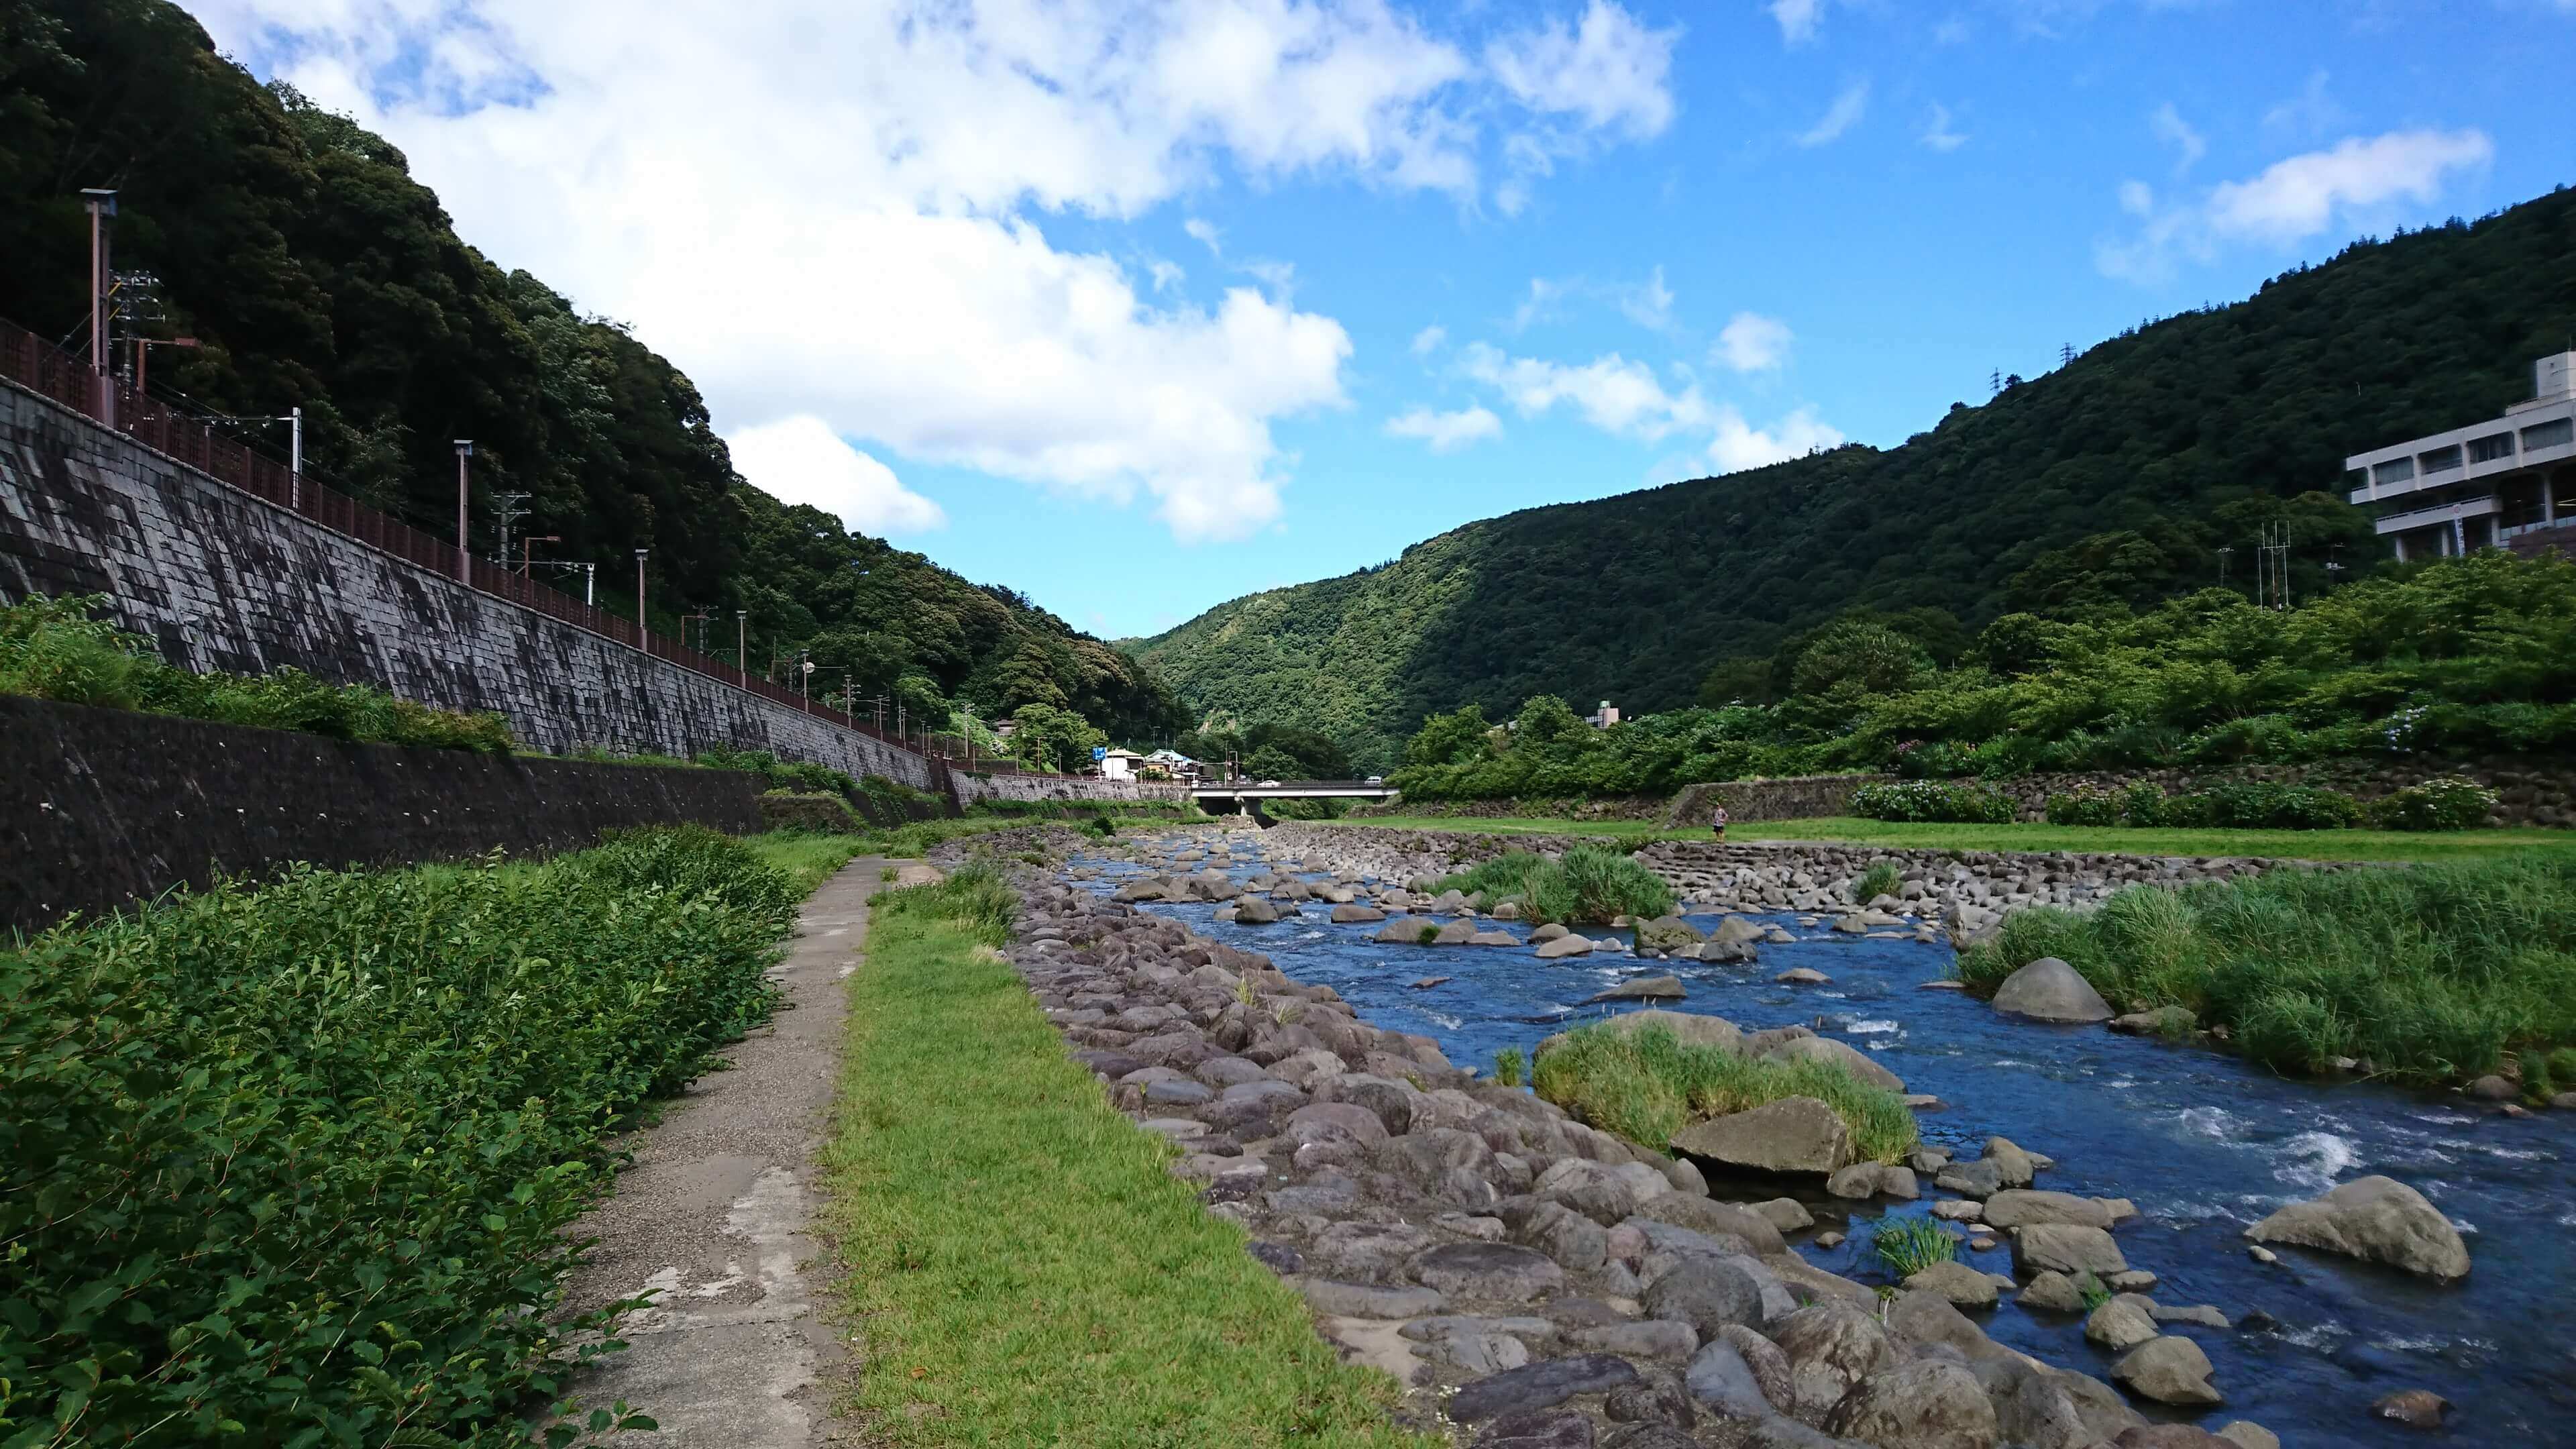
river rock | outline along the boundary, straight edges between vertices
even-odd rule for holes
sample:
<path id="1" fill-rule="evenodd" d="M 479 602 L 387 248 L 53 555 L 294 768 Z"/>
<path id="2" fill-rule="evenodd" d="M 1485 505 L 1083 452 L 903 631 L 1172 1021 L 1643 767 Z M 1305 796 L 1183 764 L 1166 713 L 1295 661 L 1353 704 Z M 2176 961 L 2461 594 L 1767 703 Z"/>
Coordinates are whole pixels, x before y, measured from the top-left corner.
<path id="1" fill-rule="evenodd" d="M 2208 1381 L 2212 1366 L 2198 1344 L 2187 1338 L 2170 1335 L 2149 1339 L 2114 1362 L 2110 1377 L 2134 1393 L 2160 1403 L 2179 1406 L 2210 1406 L 2223 1402 L 2223 1397 Z"/>
<path id="2" fill-rule="evenodd" d="M 1437 946 L 1470 945 L 1478 929 L 1472 919 L 1463 918 L 1450 921 L 1439 927 L 1430 944 Z"/>
<path id="3" fill-rule="evenodd" d="M 1810 1097 L 1789 1097 L 1747 1111 L 1696 1122 L 1672 1136 L 1671 1149 L 1732 1167 L 1775 1172 L 1829 1174 L 1853 1161 L 1855 1152 L 1847 1126 L 1827 1103 Z"/>
<path id="4" fill-rule="evenodd" d="M 1703 1340 L 1715 1339 L 1728 1323 L 1759 1328 L 1766 1320 L 1762 1282 L 1740 1259 L 1723 1257 L 1693 1257 L 1674 1265 L 1649 1285 L 1641 1302 L 1648 1316 L 1690 1324 Z"/>
<path id="5" fill-rule="evenodd" d="M 1635 942 L 1637 949 L 1673 951 L 1698 945 L 1707 939 L 1702 933 L 1677 916 L 1665 915 L 1635 926 Z"/>
<path id="6" fill-rule="evenodd" d="M 2221 1426 L 2215 1436 L 2238 1449 L 2283 1449 L 2279 1437 L 2262 1426 L 2251 1421 L 2237 1420 Z"/>
<path id="7" fill-rule="evenodd" d="M 1595 1449 L 1596 1443 L 1592 1420 L 1578 1411 L 1558 1409 L 1506 1415 L 1493 1421 L 1473 1442 L 1472 1449 Z"/>
<path id="8" fill-rule="evenodd" d="M 1577 934 L 1568 933 L 1545 941 L 1538 945 L 1535 954 L 1541 959 L 1560 959 L 1591 954 L 1595 948 L 1595 944 L 1590 938 Z"/>
<path id="9" fill-rule="evenodd" d="M 1814 1218 L 1804 1206 L 1792 1198 L 1781 1197 L 1750 1204 L 1750 1210 L 1762 1217 L 1783 1234 L 1813 1226 Z"/>
<path id="10" fill-rule="evenodd" d="M 2115 1014 L 2095 989 L 2068 963 L 2056 957 L 2041 957 L 2012 973 L 1998 988 L 1991 1002 L 1995 1009 L 2047 1022 L 2086 1023 L 2108 1020 Z"/>
<path id="11" fill-rule="evenodd" d="M 1440 1311 L 1445 1301 L 1440 1293 L 1426 1288 L 1400 1287 L 1392 1288 L 1312 1278 L 1291 1278 L 1290 1282 L 1317 1312 L 1333 1316 L 1389 1320 L 1410 1319 Z"/>
<path id="12" fill-rule="evenodd" d="M 1867 1054 L 1839 1040 L 1808 1035 L 1779 1042 L 1761 1054 L 1763 1059 L 1780 1062 L 1810 1061 L 1840 1067 L 1862 1084 L 1900 1093 L 1906 1090 L 1902 1079 L 1875 1061 Z"/>
<path id="13" fill-rule="evenodd" d="M 1994 1192 L 1983 1204 L 1982 1220 L 1995 1227 L 2009 1229 L 2040 1223 L 2069 1223 L 2108 1229 L 2117 1220 L 2109 1203 L 2072 1194 L 2042 1190 L 2013 1189 Z"/>
<path id="14" fill-rule="evenodd" d="M 1919 1196 L 1919 1186 L 1914 1173 L 1904 1166 L 1871 1162 L 1853 1164 L 1837 1171 L 1828 1178 L 1825 1191 L 1836 1197 L 1850 1199 L 1865 1199 L 1876 1196 L 1886 1196 L 1911 1201 Z"/>
<path id="15" fill-rule="evenodd" d="M 1431 923 L 1406 915 L 1396 915 L 1387 919 L 1385 925 L 1370 938 L 1373 942 L 1387 944 L 1418 944 L 1422 929 Z"/>
<path id="16" fill-rule="evenodd" d="M 1543 1360 L 1477 1380 L 1462 1387 L 1446 1406 L 1450 1418 L 1462 1423 L 1472 1423 L 1506 1414 L 1554 1407 L 1577 1395 L 1607 1393 L 1640 1381 L 1635 1368 L 1622 1359 L 1606 1354 L 1586 1354 Z"/>
<path id="17" fill-rule="evenodd" d="M 2130 1034 L 2168 1036 L 2186 1035 L 2197 1027 L 2197 1018 L 2192 1011 L 2179 1005 L 2167 1005 L 2146 1011 L 2115 1016 L 2109 1023 L 2111 1030 Z"/>
<path id="18" fill-rule="evenodd" d="M 2284 1207 L 2244 1231 L 2247 1238 L 2260 1243 L 2289 1243 L 2383 1263 L 2436 1279 L 2451 1280 L 2467 1276 L 2472 1263 L 2459 1231 L 2415 1189 L 2386 1176 L 2372 1175 L 2344 1183 L 2316 1199 Z"/>
<path id="19" fill-rule="evenodd" d="M 1787 1251 L 1785 1241 L 1775 1219 L 1770 1214 L 1743 1205 L 1719 1202 L 1694 1194 L 1675 1192 L 1648 1197 L 1637 1206 L 1635 1216 L 1702 1234 L 1724 1245 L 1730 1239 L 1743 1243 L 1742 1251 L 1765 1257 Z"/>
<path id="20" fill-rule="evenodd" d="M 2042 1271 L 2031 1278 L 2017 1294 L 2016 1301 L 2024 1307 L 2071 1314 L 2085 1311 L 2082 1294 L 2070 1277 L 2057 1271 Z"/>
<path id="21" fill-rule="evenodd" d="M 1550 941 L 1563 938 L 1570 934 L 1569 928 L 1561 923 L 1549 922 L 1536 927 L 1531 933 L 1530 940 L 1535 944 L 1543 944 Z"/>
<path id="22" fill-rule="evenodd" d="M 1675 1320 L 1645 1319 L 1578 1329 L 1572 1336 L 1573 1345 L 1586 1350 L 1636 1357 L 1678 1360 L 1689 1358 L 1699 1346 L 1699 1334 L 1691 1324 Z"/>
<path id="23" fill-rule="evenodd" d="M 2159 1332 L 2155 1318 L 2135 1295 L 2122 1294 L 2111 1299 L 2088 1316 L 2084 1328 L 2085 1338 L 2114 1352 L 2120 1352 L 2157 1337 Z"/>
<path id="24" fill-rule="evenodd" d="M 2120 1249 L 2107 1230 L 2075 1224 L 2042 1223 L 2023 1227 L 2014 1235 L 2013 1258 L 2017 1269 L 2028 1274 L 2045 1270 L 2071 1275 L 2089 1271 L 2104 1277 L 2128 1270 Z"/>
<path id="25" fill-rule="evenodd" d="M 1386 913 L 1372 906 L 1355 903 L 1335 905 L 1330 914 L 1331 921 L 1338 924 L 1379 922 L 1387 919 Z"/>
<path id="26" fill-rule="evenodd" d="M 1908 1289 L 1935 1293 L 1961 1308 L 1992 1308 L 1998 1304 L 2000 1288 L 1993 1276 L 1982 1272 L 1965 1263 L 1952 1260 L 1935 1264 L 1906 1278 L 1903 1285 Z"/>
<path id="27" fill-rule="evenodd" d="M 1975 1375 L 1964 1366 L 1941 1359 L 1921 1359 L 1877 1372 L 1860 1381 L 1833 1406 L 1821 1425 L 1824 1431 L 1883 1449 L 1994 1449 L 2000 1436 L 1995 1410 Z"/>
<path id="28" fill-rule="evenodd" d="M 1788 1360 L 1795 1411 L 1811 1419 L 1830 1410 L 1857 1382 L 1898 1362 L 1897 1348 L 1873 1313 L 1852 1303 L 1821 1303 L 1797 1311 L 1775 1327 L 1770 1336 Z"/>
<path id="29" fill-rule="evenodd" d="M 1672 974 L 1631 978 L 1586 999 L 1583 1004 L 1628 1000 L 1676 1000 L 1684 998 L 1687 994 L 1681 981 Z"/>
<path id="30" fill-rule="evenodd" d="M 2440 1428 L 2451 1405 L 2446 1399 L 2427 1390 L 2411 1389 L 2385 1395 L 2372 1404 L 2371 1413 L 2376 1417 L 2419 1429 L 2428 1430 Z"/>
<path id="31" fill-rule="evenodd" d="M 1779 973 L 1774 979 L 1777 983 L 1797 985 L 1817 985 L 1830 984 L 1831 978 L 1823 972 L 1807 967 L 1797 967 Z"/>
<path id="32" fill-rule="evenodd" d="M 1446 1295 L 1520 1303 L 1529 1302 L 1554 1291 L 1564 1283 L 1564 1270 L 1548 1256 L 1526 1247 L 1473 1241 L 1440 1245 L 1416 1256 L 1409 1267 L 1412 1279 Z"/>
<path id="33" fill-rule="evenodd" d="M 2111 1441 L 2111 1449 L 2240 1449 L 2234 1442 L 2187 1424 L 2156 1424 L 2130 1427 Z"/>
<path id="34" fill-rule="evenodd" d="M 1277 922 L 1283 914 L 1280 908 L 1264 897 L 1247 894 L 1238 898 L 1234 905 L 1236 924 L 1268 924 Z M 1285 914 L 1296 914 L 1295 907 L 1291 904 Z"/>

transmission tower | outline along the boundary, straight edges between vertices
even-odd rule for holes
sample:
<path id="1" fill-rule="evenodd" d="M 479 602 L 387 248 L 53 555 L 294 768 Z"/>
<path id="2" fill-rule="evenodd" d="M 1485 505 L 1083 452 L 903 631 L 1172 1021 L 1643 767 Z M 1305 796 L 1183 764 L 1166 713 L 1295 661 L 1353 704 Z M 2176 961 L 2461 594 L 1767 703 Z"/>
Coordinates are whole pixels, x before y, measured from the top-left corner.
<path id="1" fill-rule="evenodd" d="M 2061 366 L 2070 365 L 2076 356 L 2075 350 L 2071 344 L 2061 344 L 2060 353 Z"/>
<path id="2" fill-rule="evenodd" d="M 1990 395 L 2001 392 L 2002 387 L 2002 372 L 2000 368 L 1990 369 Z"/>
<path id="3" fill-rule="evenodd" d="M 2258 585 L 2258 605 L 2286 611 L 2290 606 L 2288 570 L 2289 529 L 2285 519 L 2262 524 L 2258 561 L 2261 576 Z"/>

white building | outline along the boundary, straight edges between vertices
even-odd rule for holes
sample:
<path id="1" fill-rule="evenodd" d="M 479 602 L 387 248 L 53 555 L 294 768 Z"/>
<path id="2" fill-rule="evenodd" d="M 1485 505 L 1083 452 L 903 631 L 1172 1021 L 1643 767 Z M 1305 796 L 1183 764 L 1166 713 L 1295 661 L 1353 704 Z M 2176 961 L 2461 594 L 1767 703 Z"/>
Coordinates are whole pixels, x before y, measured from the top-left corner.
<path id="1" fill-rule="evenodd" d="M 1608 728 L 1621 722 L 1621 715 L 1619 710 L 1607 700 L 1600 702 L 1598 709 L 1592 714 L 1586 717 L 1586 723 L 1596 730 Z"/>
<path id="2" fill-rule="evenodd" d="M 1136 767 L 1145 757 L 1135 752 L 1121 748 L 1110 748 L 1102 755 L 1098 763 L 1101 777 L 1106 780 L 1128 780 L 1136 778 Z"/>
<path id="3" fill-rule="evenodd" d="M 1145 757 L 1146 763 L 1160 767 L 1172 778 L 1196 781 L 1203 770 L 1199 762 L 1175 750 L 1164 748 L 1155 751 Z"/>
<path id="4" fill-rule="evenodd" d="M 2534 550 L 2544 542 L 2562 542 L 2576 552 L 2576 350 L 2541 358 L 2534 364 L 2535 397 L 2509 407 L 2502 417 L 2350 456 L 2345 461 L 2349 502 L 2376 510 L 2378 534 L 2391 540 L 2399 560 L 2456 555 L 2496 545 Z"/>

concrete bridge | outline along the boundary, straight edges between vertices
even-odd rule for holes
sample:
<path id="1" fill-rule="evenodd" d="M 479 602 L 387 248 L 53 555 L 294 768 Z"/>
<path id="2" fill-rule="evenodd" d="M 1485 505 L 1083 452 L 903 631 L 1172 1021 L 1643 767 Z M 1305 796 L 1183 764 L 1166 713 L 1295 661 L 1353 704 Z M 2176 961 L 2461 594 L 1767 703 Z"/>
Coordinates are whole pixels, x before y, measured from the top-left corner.
<path id="1" fill-rule="evenodd" d="M 1188 796 L 1210 811 L 1232 810 L 1248 813 L 1265 826 L 1271 822 L 1261 808 L 1263 801 L 1290 799 L 1361 799 L 1382 802 L 1398 793 L 1380 781 L 1310 781 L 1205 783 L 1189 787 Z"/>

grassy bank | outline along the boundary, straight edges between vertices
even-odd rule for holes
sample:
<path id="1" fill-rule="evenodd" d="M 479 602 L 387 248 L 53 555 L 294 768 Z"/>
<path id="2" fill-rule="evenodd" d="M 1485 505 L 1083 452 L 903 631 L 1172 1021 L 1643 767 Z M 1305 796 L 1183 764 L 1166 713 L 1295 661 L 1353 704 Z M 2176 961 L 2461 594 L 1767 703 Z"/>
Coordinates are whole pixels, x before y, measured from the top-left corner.
<path id="1" fill-rule="evenodd" d="M 872 917 L 865 966 L 852 978 L 849 1034 L 834 1136 L 825 1156 L 831 1196 L 828 1218 L 867 1363 L 853 1401 L 872 1443 L 908 1446 L 1060 1444 L 1143 1446 L 1412 1445 L 1382 1415 L 1393 1389 L 1383 1378 L 1341 1364 L 1313 1330 L 1301 1299 L 1246 1254 L 1241 1229 L 1204 1211 L 1192 1190 L 1163 1171 L 1169 1148 L 1116 1113 L 992 946 L 1004 938 L 1011 901 L 994 877 L 964 870 L 944 883 L 881 894 Z"/>
<path id="2" fill-rule="evenodd" d="M 1606 924 L 1622 914 L 1651 918 L 1671 912 L 1676 898 L 1667 882 L 1623 853 L 1579 844 L 1556 859 L 1519 851 L 1482 862 L 1441 882 L 1441 890 L 1456 889 L 1488 908 L 1507 900 L 1518 904 L 1523 919 L 1541 922 Z"/>
<path id="3" fill-rule="evenodd" d="M 2392 1080 L 2435 1085 L 2497 1071 L 2520 1058 L 2529 1087 L 2549 1076 L 2548 1053 L 2576 1046 L 2576 855 L 2562 852 L 2398 871 L 2282 872 L 2175 893 L 2141 888 L 2120 892 L 2093 913 L 2032 910 L 2008 916 L 1998 942 L 1963 953 L 1959 971 L 1974 991 L 1989 992 L 2013 969 L 2042 955 L 2065 958 L 2122 1011 L 2178 1004 L 2229 1030 L 2248 1058 L 2289 1072 L 2321 1071 L 2339 1057 L 2358 1058 Z"/>
<path id="4" fill-rule="evenodd" d="M 680 1088 L 773 1003 L 765 972 L 796 908 L 792 884 L 737 841 L 687 828 L 633 832 L 547 863 L 350 873 L 301 871 L 253 890 L 183 894 L 105 922 L 57 930 L 0 955 L 0 1232 L 11 1276 L 0 1324 L 0 1438 L 13 1445 L 146 1442 L 381 1445 L 407 1428 L 451 1444 L 526 1444 L 524 1414 L 556 1392 L 569 1345 L 608 1327 L 604 1315 L 551 1323 L 562 1277 L 581 1249 L 563 1231 L 611 1177 L 609 1138 L 643 1101 Z"/>
<path id="5" fill-rule="evenodd" d="M 2038 823 L 1981 824 L 1885 822 L 1851 816 L 1799 820 L 1739 822 L 1729 830 L 1735 842 L 1778 840 L 1840 842 L 1920 849 L 2105 852 L 2140 855 L 2253 856 L 2290 859 L 2431 862 L 2487 859 L 2536 851 L 2576 853 L 2576 831 L 2532 827 L 2438 833 L 2356 830 L 2297 831 L 2061 826 Z M 1462 832 L 1597 836 L 1633 845 L 1660 839 L 1708 840 L 1706 827 L 1666 831 L 1657 822 L 1419 817 L 1383 817 L 1340 822 L 1356 826 Z"/>
<path id="6" fill-rule="evenodd" d="M 1696 1120 L 1743 1111 L 1789 1096 L 1823 1099 L 1844 1120 L 1862 1157 L 1881 1162 L 1899 1161 L 1917 1142 L 1915 1118 L 1898 1093 L 1861 1083 L 1838 1066 L 1813 1061 L 1762 1062 L 1713 1046 L 1685 1045 L 1662 1025 L 1627 1033 L 1596 1026 L 1577 1029 L 1537 1059 L 1532 1081 L 1539 1096 L 1562 1107 L 1586 1123 L 1641 1144 L 1663 1149 L 1673 1134 Z"/>

